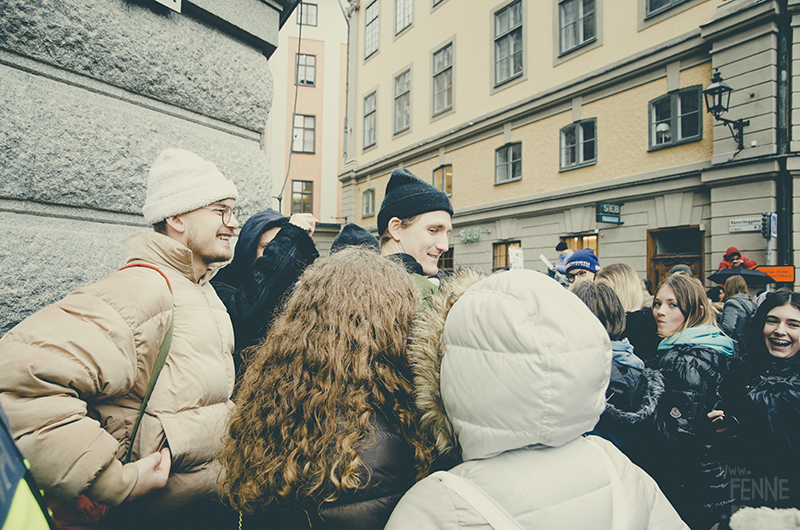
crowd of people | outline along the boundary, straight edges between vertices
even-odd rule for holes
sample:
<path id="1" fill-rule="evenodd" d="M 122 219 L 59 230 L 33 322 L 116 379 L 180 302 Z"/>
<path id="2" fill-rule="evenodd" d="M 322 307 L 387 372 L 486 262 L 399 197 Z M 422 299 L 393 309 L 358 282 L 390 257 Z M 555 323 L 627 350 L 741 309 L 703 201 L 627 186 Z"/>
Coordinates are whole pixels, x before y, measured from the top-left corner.
<path id="1" fill-rule="evenodd" d="M 392 171 L 378 216 L 378 238 L 353 223 L 344 227 L 326 258 L 320 258 L 312 238 L 317 220 L 307 213 L 286 217 L 271 209 L 251 216 L 240 230 L 234 251 L 230 243 L 239 228 L 236 187 L 213 164 L 186 150 L 168 149 L 151 166 L 143 215 L 152 228 L 130 236 L 124 267 L 30 316 L 0 339 L 0 400 L 4 429 L 31 467 L 20 490 L 35 500 L 6 510 L 17 528 L 38 528 L 32 520 L 59 528 L 391 529 L 518 528 L 692 529 L 770 527 L 769 517 L 799 517 L 800 489 L 800 294 L 782 288 L 753 303 L 742 276 L 732 275 L 714 301 L 688 267 L 677 268 L 653 289 L 625 262 L 601 266 L 595 251 L 558 245 L 560 261 L 546 272 L 515 270 L 488 274 L 467 268 L 445 276 L 437 265 L 447 248 L 453 208 L 446 194 L 401 168 Z M 725 255 L 734 268 L 748 265 L 735 248 Z"/>

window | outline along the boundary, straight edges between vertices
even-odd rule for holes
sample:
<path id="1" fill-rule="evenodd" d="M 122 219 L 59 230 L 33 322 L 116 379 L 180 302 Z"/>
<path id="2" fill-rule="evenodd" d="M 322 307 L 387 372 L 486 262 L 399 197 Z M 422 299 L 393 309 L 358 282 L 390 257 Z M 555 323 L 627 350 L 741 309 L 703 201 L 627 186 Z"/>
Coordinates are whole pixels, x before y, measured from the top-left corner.
<path id="1" fill-rule="evenodd" d="M 596 119 L 590 119 L 577 122 L 563 128 L 560 133 L 561 157 L 561 161 L 560 165 L 561 169 L 571 169 L 596 163 L 597 158 L 596 139 Z"/>
<path id="2" fill-rule="evenodd" d="M 495 49 L 495 85 L 501 84 L 522 74 L 522 7 L 521 0 L 518 0 L 499 11 L 494 15 Z"/>
<path id="3" fill-rule="evenodd" d="M 667 10 L 686 1 L 687 0 L 646 0 L 647 12 L 647 17 Z"/>
<path id="4" fill-rule="evenodd" d="M 410 128 L 410 80 L 411 70 L 406 71 L 395 77 L 394 90 L 394 134 L 398 133 Z"/>
<path id="5" fill-rule="evenodd" d="M 596 23 L 595 0 L 559 0 L 560 50 L 562 54 L 596 39 Z"/>
<path id="6" fill-rule="evenodd" d="M 519 241 L 513 242 L 494 243 L 493 247 L 493 272 L 499 270 L 510 270 L 511 262 L 509 255 L 509 248 L 514 247 L 521 248 L 521 245 Z"/>
<path id="7" fill-rule="evenodd" d="M 317 4 L 309 4 L 301 1 L 299 5 L 297 23 L 301 25 L 317 26 Z"/>
<path id="8" fill-rule="evenodd" d="M 495 184 L 499 184 L 515 180 L 519 180 L 522 176 L 521 143 L 512 143 L 504 146 L 496 150 L 495 155 Z"/>
<path id="9" fill-rule="evenodd" d="M 395 0 L 395 34 L 397 35 L 412 24 L 413 16 L 413 0 Z"/>
<path id="10" fill-rule="evenodd" d="M 701 86 L 692 87 L 676 91 L 651 101 L 649 105 L 650 123 L 650 149 L 662 148 L 700 140 L 702 136 L 702 115 Z"/>
<path id="11" fill-rule="evenodd" d="M 432 0 L 432 8 L 437 6 L 445 1 L 446 0 Z"/>
<path id="12" fill-rule="evenodd" d="M 313 55 L 297 54 L 296 75 L 296 85 L 315 86 L 315 56 Z"/>
<path id="13" fill-rule="evenodd" d="M 371 188 L 366 190 L 362 194 L 362 218 L 370 217 L 375 215 L 375 188 Z"/>
<path id="14" fill-rule="evenodd" d="M 365 15 L 365 58 L 369 57 L 378 50 L 379 34 L 379 24 L 378 20 L 379 10 L 379 0 L 375 0 L 366 8 Z"/>
<path id="15" fill-rule="evenodd" d="M 306 153 L 315 153 L 315 116 L 295 115 L 294 119 L 292 149 L 293 152 Z"/>
<path id="16" fill-rule="evenodd" d="M 312 213 L 313 195 L 313 182 L 309 181 L 298 181 L 292 180 L 292 214 L 297 213 Z"/>
<path id="17" fill-rule="evenodd" d="M 570 249 L 577 249 L 590 248 L 594 250 L 596 256 L 599 258 L 600 255 L 598 251 L 598 240 L 597 235 L 593 234 L 589 235 L 583 235 L 560 238 L 566 243 Z"/>
<path id="18" fill-rule="evenodd" d="M 451 108 L 452 108 L 452 90 L 453 68 L 453 44 L 451 42 L 433 54 L 433 114 L 435 115 Z"/>
<path id="19" fill-rule="evenodd" d="M 433 186 L 444 192 L 449 196 L 452 196 L 452 165 L 443 165 L 433 171 Z"/>
<path id="20" fill-rule="evenodd" d="M 374 91 L 364 98 L 364 129 L 363 144 L 365 148 L 376 144 L 376 111 L 377 107 L 376 103 L 377 97 L 377 93 Z"/>
<path id="21" fill-rule="evenodd" d="M 453 272 L 454 270 L 454 250 L 452 247 L 442 254 L 441 254 L 437 265 L 440 271 Z"/>

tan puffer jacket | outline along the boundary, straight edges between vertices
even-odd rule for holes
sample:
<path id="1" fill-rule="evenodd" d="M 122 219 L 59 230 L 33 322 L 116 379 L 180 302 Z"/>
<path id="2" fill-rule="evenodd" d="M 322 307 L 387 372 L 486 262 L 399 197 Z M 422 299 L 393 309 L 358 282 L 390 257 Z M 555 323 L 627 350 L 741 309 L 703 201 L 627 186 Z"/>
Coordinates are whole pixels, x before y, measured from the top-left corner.
<path id="1" fill-rule="evenodd" d="M 118 461 L 125 456 L 133 426 L 161 343 L 167 330 L 174 300 L 174 335 L 170 352 L 151 397 L 134 444 L 132 461 L 168 445 L 172 454 L 172 468 L 167 487 L 146 498 L 152 513 L 177 508 L 196 499 L 216 497 L 219 466 L 212 460 L 221 443 L 234 382 L 232 328 L 228 314 L 208 280 L 214 273 L 207 274 L 199 285 L 193 275 L 190 250 L 172 238 L 147 230 L 132 235 L 126 243 L 126 263 L 143 262 L 157 266 L 167 277 L 173 290 L 171 295 L 163 276 L 148 268 L 134 267 L 114 272 L 34 314 L 7 333 L 0 341 L 0 403 L 7 413 L 15 439 L 24 455 L 29 459 L 35 479 L 48 492 L 69 499 L 85 493 L 97 501 L 113 504 L 121 502 L 133 487 Z M 91 486 L 102 481 L 103 488 Z"/>

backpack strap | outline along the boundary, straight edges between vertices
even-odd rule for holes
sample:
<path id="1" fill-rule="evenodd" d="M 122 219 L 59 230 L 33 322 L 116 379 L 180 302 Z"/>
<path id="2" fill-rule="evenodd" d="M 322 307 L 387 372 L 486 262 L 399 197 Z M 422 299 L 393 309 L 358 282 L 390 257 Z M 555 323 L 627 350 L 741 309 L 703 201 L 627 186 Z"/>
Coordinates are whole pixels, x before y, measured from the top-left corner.
<path id="1" fill-rule="evenodd" d="M 494 530 L 523 530 L 522 526 L 503 508 L 492 498 L 471 481 L 463 477 L 447 471 L 439 471 L 431 474 L 431 479 L 438 481 L 456 493 L 476 510 Z"/>
<path id="2" fill-rule="evenodd" d="M 161 344 L 159 350 L 147 388 L 141 404 L 140 408 L 132 433 L 130 437 L 129 446 L 123 463 L 129 463 L 131 460 L 133 445 L 143 416 L 147 405 L 168 354 L 172 341 L 174 322 L 174 304 L 173 304 L 169 327 Z M 171 285 L 168 279 L 164 273 L 154 265 L 146 263 L 131 263 L 120 268 L 121 270 L 132 267 L 144 267 L 152 269 L 158 272 L 164 278 L 171 293 L 172 293 Z"/>

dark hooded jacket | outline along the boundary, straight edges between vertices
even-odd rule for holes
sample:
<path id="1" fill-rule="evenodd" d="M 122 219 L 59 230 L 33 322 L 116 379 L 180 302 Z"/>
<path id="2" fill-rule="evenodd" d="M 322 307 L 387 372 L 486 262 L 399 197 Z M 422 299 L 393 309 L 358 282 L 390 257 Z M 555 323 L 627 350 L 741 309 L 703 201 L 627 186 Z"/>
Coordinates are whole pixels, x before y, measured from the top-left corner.
<path id="1" fill-rule="evenodd" d="M 602 437 L 612 442 L 635 463 L 640 462 L 641 456 L 650 453 L 650 447 L 641 443 L 642 430 L 649 429 L 659 399 L 664 390 L 663 377 L 659 371 L 646 368 L 642 370 L 612 360 L 611 375 L 609 385 L 606 392 L 606 405 L 598 423 L 591 433 Z"/>
<path id="2" fill-rule="evenodd" d="M 265 335 L 275 312 L 284 297 L 302 273 L 319 255 L 313 241 L 303 229 L 288 223 L 288 218 L 273 209 L 268 209 L 252 216 L 242 227 L 236 246 L 233 260 L 215 276 L 211 282 L 227 309 L 234 327 L 235 341 L 234 361 L 239 375 L 242 359 L 242 350 L 259 342 Z M 262 233 L 277 226 L 282 228 L 264 250 L 262 257 L 254 259 Z"/>
<path id="3" fill-rule="evenodd" d="M 738 293 L 731 298 L 726 300 L 722 311 L 717 318 L 718 325 L 723 332 L 734 340 L 734 351 L 737 356 L 740 352 L 740 348 L 752 318 L 757 308 L 746 293 Z"/>

